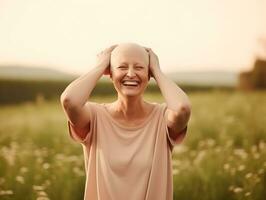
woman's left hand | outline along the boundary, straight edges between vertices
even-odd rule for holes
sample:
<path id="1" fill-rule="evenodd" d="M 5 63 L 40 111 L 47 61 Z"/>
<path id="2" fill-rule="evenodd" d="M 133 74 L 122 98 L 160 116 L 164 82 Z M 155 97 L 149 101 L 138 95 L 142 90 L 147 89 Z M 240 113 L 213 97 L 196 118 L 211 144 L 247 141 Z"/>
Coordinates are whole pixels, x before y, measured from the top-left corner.
<path id="1" fill-rule="evenodd" d="M 151 75 L 153 78 L 155 74 L 158 70 L 159 68 L 160 70 L 159 60 L 158 56 L 153 52 L 151 48 L 144 47 L 149 54 L 149 67 L 151 74 Z"/>

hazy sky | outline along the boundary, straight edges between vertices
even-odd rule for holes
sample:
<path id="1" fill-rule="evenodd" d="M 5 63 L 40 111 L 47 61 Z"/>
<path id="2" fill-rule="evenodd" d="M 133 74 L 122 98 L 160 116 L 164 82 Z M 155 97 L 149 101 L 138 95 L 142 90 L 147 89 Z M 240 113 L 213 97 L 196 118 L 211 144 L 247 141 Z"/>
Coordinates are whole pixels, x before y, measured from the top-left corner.
<path id="1" fill-rule="evenodd" d="M 128 42 L 135 42 L 152 48 L 159 57 L 162 70 L 166 72 L 175 71 L 195 71 L 208 69 L 238 71 L 250 69 L 256 56 L 261 52 L 258 41 L 258 37 L 266 37 L 266 0 L 144 0 L 114 0 L 110 1 L 104 0 L 0 0 L 0 65 L 13 64 L 36 66 L 45 66 L 65 71 L 77 73 L 84 73 L 94 66 L 96 54 L 104 48 L 115 43 Z"/>

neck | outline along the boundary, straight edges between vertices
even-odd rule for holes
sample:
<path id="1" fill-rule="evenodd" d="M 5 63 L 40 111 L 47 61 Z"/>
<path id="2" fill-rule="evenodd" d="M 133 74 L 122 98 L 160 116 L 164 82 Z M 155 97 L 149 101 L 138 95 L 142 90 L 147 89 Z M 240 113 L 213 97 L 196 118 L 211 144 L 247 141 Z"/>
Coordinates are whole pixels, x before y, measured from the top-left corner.
<path id="1" fill-rule="evenodd" d="M 114 103 L 114 109 L 118 112 L 121 117 L 121 115 L 126 119 L 133 119 L 143 115 L 145 112 L 145 104 L 146 104 L 142 97 L 143 96 L 126 97 L 122 96 L 118 96 L 117 102 L 116 100 Z"/>

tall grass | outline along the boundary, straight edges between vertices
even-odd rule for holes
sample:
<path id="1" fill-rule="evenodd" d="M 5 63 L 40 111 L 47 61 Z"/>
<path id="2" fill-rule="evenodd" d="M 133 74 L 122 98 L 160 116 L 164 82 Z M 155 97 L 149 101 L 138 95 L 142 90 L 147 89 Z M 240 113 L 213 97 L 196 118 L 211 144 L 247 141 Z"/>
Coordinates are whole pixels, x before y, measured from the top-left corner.
<path id="1" fill-rule="evenodd" d="M 189 94 L 192 104 L 192 115 L 189 123 L 187 136 L 181 145 L 176 146 L 173 151 L 174 199 L 191 200 L 225 200 L 242 199 L 263 200 L 266 194 L 266 92 L 260 92 L 246 93 L 213 91 L 215 92 L 202 92 Z M 71 140 L 68 134 L 66 119 L 59 101 L 39 101 L 35 103 L 28 103 L 11 106 L 0 106 L 0 199 L 51 199 L 78 200 L 83 198 L 85 179 L 83 155 L 81 146 Z M 162 103 L 163 99 L 160 94 L 155 95 L 146 94 L 145 100 Z M 94 96 L 92 101 L 103 102 L 112 102 L 116 97 L 104 97 Z"/>

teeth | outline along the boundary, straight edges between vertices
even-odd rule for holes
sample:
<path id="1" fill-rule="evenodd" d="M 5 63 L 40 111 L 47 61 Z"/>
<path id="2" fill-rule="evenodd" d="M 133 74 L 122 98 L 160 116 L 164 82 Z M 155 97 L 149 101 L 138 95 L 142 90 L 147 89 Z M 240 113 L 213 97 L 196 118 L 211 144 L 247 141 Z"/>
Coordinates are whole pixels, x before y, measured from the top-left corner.
<path id="1" fill-rule="evenodd" d="M 130 85 L 137 86 L 138 84 L 138 82 L 136 81 L 124 81 L 123 84 L 126 85 Z"/>

